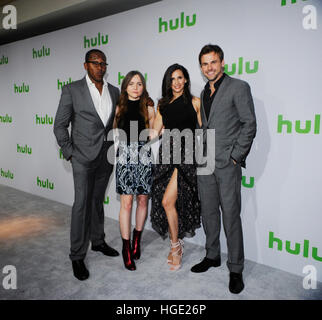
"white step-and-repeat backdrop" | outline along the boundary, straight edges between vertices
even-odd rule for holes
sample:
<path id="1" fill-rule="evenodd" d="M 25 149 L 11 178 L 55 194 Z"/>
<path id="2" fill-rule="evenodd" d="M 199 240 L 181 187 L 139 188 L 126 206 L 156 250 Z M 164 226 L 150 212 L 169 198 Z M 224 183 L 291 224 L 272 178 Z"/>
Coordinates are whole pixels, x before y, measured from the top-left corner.
<path id="1" fill-rule="evenodd" d="M 0 184 L 6 185 L 70 205 L 74 196 L 71 165 L 64 160 L 53 134 L 53 123 L 63 85 L 86 75 L 83 66 L 85 52 L 94 47 L 106 52 L 108 62 L 107 80 L 119 87 L 123 77 L 130 70 L 138 69 L 146 76 L 149 93 L 156 103 L 160 97 L 162 78 L 167 67 L 176 62 L 185 66 L 189 71 L 192 81 L 192 93 L 198 97 L 205 83 L 198 65 L 198 55 L 203 45 L 210 43 L 221 45 L 225 53 L 226 73 L 247 81 L 252 89 L 258 123 L 258 131 L 242 179 L 242 217 L 244 233 L 246 258 L 264 264 L 304 276 L 303 269 L 306 265 L 313 265 L 317 271 L 318 280 L 322 282 L 322 167 L 321 111 L 322 91 L 322 0 L 226 0 L 166 0 L 158 3 L 0 47 Z M 119 200 L 115 192 L 115 179 L 113 174 L 105 199 L 105 212 L 108 217 L 118 220 Z M 189 241 L 203 245 L 206 239 L 201 227 L 196 236 Z M 222 233 L 223 252 L 226 251 L 225 238 Z M 151 229 L 149 216 L 145 227 Z"/>

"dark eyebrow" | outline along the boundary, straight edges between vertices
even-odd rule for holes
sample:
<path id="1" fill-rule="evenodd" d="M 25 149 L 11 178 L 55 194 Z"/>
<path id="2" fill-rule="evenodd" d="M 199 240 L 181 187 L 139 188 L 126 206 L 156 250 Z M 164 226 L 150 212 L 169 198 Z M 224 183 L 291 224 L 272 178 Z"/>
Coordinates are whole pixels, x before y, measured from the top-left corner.
<path id="1" fill-rule="evenodd" d="M 216 63 L 217 61 L 217 59 L 213 60 L 209 61 L 211 62 L 206 62 L 200 63 L 203 65 L 211 63 Z"/>

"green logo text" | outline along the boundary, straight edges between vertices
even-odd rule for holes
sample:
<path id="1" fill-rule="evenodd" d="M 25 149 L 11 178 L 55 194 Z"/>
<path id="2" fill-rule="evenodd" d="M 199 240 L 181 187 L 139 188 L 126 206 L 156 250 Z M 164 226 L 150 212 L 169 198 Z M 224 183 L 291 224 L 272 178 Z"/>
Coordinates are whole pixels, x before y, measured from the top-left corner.
<path id="1" fill-rule="evenodd" d="M 9 117 L 7 113 L 5 116 L 0 116 L 0 122 L 3 123 L 12 123 L 12 118 L 10 115 Z"/>
<path id="2" fill-rule="evenodd" d="M 48 48 L 48 49 L 43 46 L 42 47 L 40 50 L 37 50 L 33 48 L 32 51 L 33 59 L 39 58 L 47 56 L 51 55 L 50 54 L 50 48 Z"/>
<path id="3" fill-rule="evenodd" d="M 287 0 L 281 0 L 281 6 L 286 6 L 287 2 Z M 292 5 L 293 4 L 297 2 L 297 0 L 291 0 Z M 304 1 L 308 1 L 306 0 L 301 0 Z"/>
<path id="4" fill-rule="evenodd" d="M 169 22 L 165 21 L 164 22 L 161 16 L 159 19 L 159 33 L 168 31 L 168 27 L 171 30 L 175 30 L 179 28 L 184 28 L 186 24 L 186 26 L 190 27 L 196 24 L 196 14 L 193 14 L 192 21 L 190 21 L 190 17 L 189 16 L 185 16 L 184 12 L 181 12 L 180 17 L 181 18 L 176 18 L 174 23 L 173 19 L 170 19 Z"/>
<path id="5" fill-rule="evenodd" d="M 61 149 L 59 149 L 59 158 L 61 159 L 65 159 L 63 155 L 63 153 Z"/>
<path id="6" fill-rule="evenodd" d="M 29 85 L 24 84 L 24 81 L 23 84 L 20 86 L 16 86 L 18 85 L 14 84 L 14 93 L 28 93 L 29 91 Z"/>
<path id="7" fill-rule="evenodd" d="M 32 154 L 32 148 L 27 146 L 26 144 L 24 147 L 23 147 L 18 144 L 17 145 L 17 153 L 28 154 Z"/>
<path id="8" fill-rule="evenodd" d="M 42 188 L 47 189 L 53 190 L 54 188 L 54 183 L 50 182 L 48 179 L 44 180 L 41 180 L 37 175 L 37 186 Z"/>
<path id="9" fill-rule="evenodd" d="M 277 131 L 278 133 L 282 133 L 283 126 L 286 130 L 286 133 L 292 133 L 292 122 L 289 120 L 285 120 L 283 119 L 283 115 L 279 114 L 278 117 L 277 127 Z M 312 121 L 310 120 L 306 120 L 305 123 L 305 127 L 301 127 L 301 120 L 295 120 L 295 131 L 300 134 L 306 134 L 310 132 L 311 132 L 312 126 Z M 316 134 L 320 134 L 320 120 L 321 116 L 320 114 L 316 114 L 314 119 L 313 128 L 313 133 Z"/>
<path id="10" fill-rule="evenodd" d="M 0 176 L 4 178 L 12 179 L 14 178 L 14 174 L 9 171 L 11 170 L 6 171 L 1 168 L 0 171 Z"/>
<path id="11" fill-rule="evenodd" d="M 57 79 L 57 86 L 58 90 L 63 89 L 61 88 L 67 84 L 69 84 L 73 82 L 70 76 L 68 81 L 59 81 L 61 80 Z"/>
<path id="12" fill-rule="evenodd" d="M 43 117 L 39 116 L 36 113 L 36 124 L 43 125 L 52 125 L 53 123 L 53 117 L 49 117 L 47 114 L 44 116 Z"/>
<path id="13" fill-rule="evenodd" d="M 269 231 L 269 248 L 273 249 L 274 247 L 274 243 L 278 244 L 277 245 L 277 250 L 282 252 L 283 248 L 283 241 L 280 239 L 276 237 L 275 239 L 274 234 L 274 232 Z M 286 240 L 285 243 L 285 248 L 286 252 L 287 252 L 294 255 L 299 255 L 301 252 L 301 244 L 296 242 L 293 249 L 292 247 L 291 249 L 291 241 Z M 308 258 L 309 256 L 309 252 L 310 244 L 309 240 L 304 240 L 303 243 L 303 249 L 302 253 L 303 257 Z M 318 250 L 316 247 L 312 247 L 312 257 L 317 261 L 318 261 L 322 262 L 322 257 L 318 257 Z"/>
<path id="14" fill-rule="evenodd" d="M 103 35 L 99 34 L 101 33 L 99 32 L 97 37 L 92 38 L 88 39 L 84 35 L 84 48 L 97 47 L 95 46 L 106 45 L 108 42 L 108 35 L 103 36 Z"/>
<path id="15" fill-rule="evenodd" d="M 5 57 L 4 54 L 0 60 L 0 65 L 4 64 L 8 64 L 8 57 Z"/>
<path id="16" fill-rule="evenodd" d="M 244 71 L 244 64 L 243 57 L 239 57 L 238 61 L 238 65 L 237 67 L 237 63 L 232 63 L 231 70 L 229 70 L 229 68 L 228 64 L 225 64 L 225 73 L 229 74 L 228 75 L 235 75 L 237 70 L 238 74 L 242 74 Z M 250 61 L 245 62 L 245 72 L 249 74 L 255 73 L 258 71 L 259 61 L 257 60 L 256 59 L 253 63 L 253 67 L 251 67 L 250 62 Z M 237 68 L 238 66 L 238 70 Z"/>
<path id="17" fill-rule="evenodd" d="M 252 188 L 254 187 L 254 183 L 255 181 L 254 177 L 250 177 L 249 180 L 249 182 L 246 181 L 246 176 L 242 176 L 242 186 L 248 188 Z"/>

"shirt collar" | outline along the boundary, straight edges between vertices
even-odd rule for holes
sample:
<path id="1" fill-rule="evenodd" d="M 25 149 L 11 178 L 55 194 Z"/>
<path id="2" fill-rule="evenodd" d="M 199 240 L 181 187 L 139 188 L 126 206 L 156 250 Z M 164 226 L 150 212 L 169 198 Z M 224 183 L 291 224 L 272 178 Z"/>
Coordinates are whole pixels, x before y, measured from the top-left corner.
<path id="1" fill-rule="evenodd" d="M 217 90 L 224 79 L 225 77 L 225 73 L 223 73 L 222 77 L 217 81 L 214 83 L 215 90 Z M 209 81 L 208 81 L 205 86 L 205 90 L 210 90 L 210 86 Z"/>
<path id="2" fill-rule="evenodd" d="M 87 73 L 86 76 L 86 78 L 85 76 L 88 86 L 95 86 L 95 85 L 89 77 Z M 106 82 L 105 78 L 103 78 L 103 86 L 106 87 L 107 87 L 107 80 Z"/>

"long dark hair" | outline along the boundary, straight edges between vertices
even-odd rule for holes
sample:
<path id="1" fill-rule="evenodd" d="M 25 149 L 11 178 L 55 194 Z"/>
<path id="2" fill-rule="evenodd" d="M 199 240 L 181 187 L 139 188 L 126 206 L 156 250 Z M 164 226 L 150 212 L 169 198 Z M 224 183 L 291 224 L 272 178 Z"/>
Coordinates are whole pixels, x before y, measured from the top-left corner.
<path id="1" fill-rule="evenodd" d="M 146 84 L 145 79 L 142 74 L 138 71 L 134 70 L 127 73 L 125 77 L 122 82 L 121 88 L 121 92 L 118 105 L 119 107 L 119 111 L 116 116 L 116 122 L 118 127 L 120 123 L 120 122 L 123 118 L 124 114 L 127 112 L 128 104 L 128 99 L 127 88 L 132 78 L 136 75 L 138 75 L 143 85 L 143 92 L 141 96 L 140 97 L 140 114 L 144 117 L 145 121 L 145 123 L 146 129 L 149 125 L 149 122 L 148 111 L 147 107 L 148 103 L 149 95 L 146 89 Z"/>
<path id="2" fill-rule="evenodd" d="M 159 109 L 161 113 L 165 105 L 169 104 L 173 97 L 173 94 L 171 86 L 172 86 L 172 74 L 177 70 L 181 70 L 186 80 L 186 82 L 184 86 L 183 97 L 186 103 L 192 100 L 192 96 L 190 90 L 190 77 L 188 72 L 186 68 L 176 63 L 170 66 L 169 66 L 164 75 L 162 85 L 162 97 L 159 101 Z"/>

